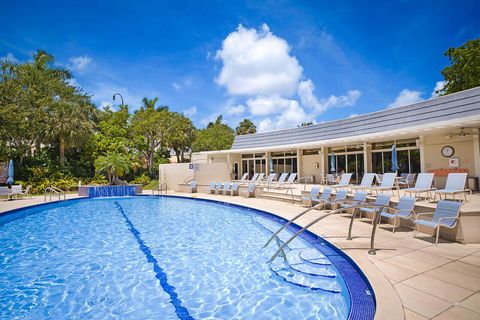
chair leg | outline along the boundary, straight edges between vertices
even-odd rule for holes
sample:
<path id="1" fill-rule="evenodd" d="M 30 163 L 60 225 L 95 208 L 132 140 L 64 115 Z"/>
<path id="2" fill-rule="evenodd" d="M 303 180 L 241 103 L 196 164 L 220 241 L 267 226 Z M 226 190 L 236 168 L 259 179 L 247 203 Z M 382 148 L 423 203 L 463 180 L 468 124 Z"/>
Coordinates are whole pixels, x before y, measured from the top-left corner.
<path id="1" fill-rule="evenodd" d="M 435 245 L 438 245 L 439 236 L 440 226 L 437 226 L 436 240 Z"/>
<path id="2" fill-rule="evenodd" d="M 395 233 L 396 223 L 397 219 L 396 215 L 393 219 L 393 233 Z"/>

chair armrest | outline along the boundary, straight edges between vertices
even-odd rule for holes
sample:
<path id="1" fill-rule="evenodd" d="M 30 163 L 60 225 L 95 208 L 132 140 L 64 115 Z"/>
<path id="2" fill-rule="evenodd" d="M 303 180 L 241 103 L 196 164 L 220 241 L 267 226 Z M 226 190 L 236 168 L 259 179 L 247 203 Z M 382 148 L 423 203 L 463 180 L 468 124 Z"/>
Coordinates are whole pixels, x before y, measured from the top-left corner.
<path id="1" fill-rule="evenodd" d="M 416 214 L 416 219 L 418 220 L 419 215 L 420 216 L 428 215 L 432 215 L 435 213 L 431 212 L 433 213 L 420 213 Z"/>

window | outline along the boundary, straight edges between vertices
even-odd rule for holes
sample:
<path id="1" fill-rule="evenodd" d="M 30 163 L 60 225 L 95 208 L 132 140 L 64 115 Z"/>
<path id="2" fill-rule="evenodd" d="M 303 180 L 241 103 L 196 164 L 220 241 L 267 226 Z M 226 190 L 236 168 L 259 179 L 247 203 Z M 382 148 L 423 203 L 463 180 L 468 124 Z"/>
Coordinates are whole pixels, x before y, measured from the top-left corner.
<path id="1" fill-rule="evenodd" d="M 303 155 L 319 155 L 320 151 L 320 149 L 306 149 L 308 150 L 303 150 Z"/>

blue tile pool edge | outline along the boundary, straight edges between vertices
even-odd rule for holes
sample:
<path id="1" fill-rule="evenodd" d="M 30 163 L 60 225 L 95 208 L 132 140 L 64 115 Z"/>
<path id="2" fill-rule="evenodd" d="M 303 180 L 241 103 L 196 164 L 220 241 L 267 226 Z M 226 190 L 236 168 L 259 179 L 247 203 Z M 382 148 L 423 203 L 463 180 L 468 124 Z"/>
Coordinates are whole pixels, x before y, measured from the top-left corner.
<path id="1" fill-rule="evenodd" d="M 373 319 L 375 314 L 376 306 L 376 299 L 374 291 L 370 283 L 365 275 L 352 258 L 332 243 L 308 230 L 301 235 L 300 237 L 312 244 L 315 248 L 319 250 L 329 258 L 341 274 L 346 284 L 350 297 L 351 305 L 348 319 L 355 320 Z M 268 218 L 278 223 L 283 224 L 288 221 L 273 213 L 239 204 L 235 204 L 218 200 L 172 195 L 136 195 L 138 196 L 118 197 L 90 198 L 83 198 L 69 199 L 46 203 L 37 204 L 26 207 L 9 210 L 0 214 L 0 226 L 6 223 L 37 213 L 36 211 L 13 218 L 3 223 L 5 217 L 26 211 L 33 208 L 53 206 L 61 206 L 64 204 L 72 202 L 91 201 L 112 200 L 112 198 L 134 198 L 138 197 L 187 199 L 193 201 L 200 201 L 214 203 L 241 208 L 251 211 Z M 295 232 L 302 228 L 293 222 L 288 229 Z M 365 289 L 358 286 L 356 282 L 361 279 Z M 368 290 L 368 295 L 365 290 Z"/>

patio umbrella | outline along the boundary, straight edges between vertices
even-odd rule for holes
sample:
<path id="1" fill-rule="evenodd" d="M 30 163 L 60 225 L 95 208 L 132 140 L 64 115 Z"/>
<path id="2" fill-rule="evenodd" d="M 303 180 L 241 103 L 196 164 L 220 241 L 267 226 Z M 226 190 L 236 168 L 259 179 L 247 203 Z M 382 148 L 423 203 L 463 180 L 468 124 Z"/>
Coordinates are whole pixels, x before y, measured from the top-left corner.
<path id="1" fill-rule="evenodd" d="M 336 167 L 336 157 L 334 153 L 333 152 L 331 156 L 331 160 L 330 164 L 331 170 L 329 171 L 334 172 L 336 171 L 335 165 Z"/>
<path id="2" fill-rule="evenodd" d="M 13 184 L 14 180 L 14 169 L 13 160 L 11 160 L 9 161 L 8 170 L 8 175 L 7 184 Z"/>
<path id="3" fill-rule="evenodd" d="M 397 154 L 396 147 L 394 144 L 392 147 L 392 152 L 391 159 L 392 163 L 391 170 L 395 172 L 398 170 L 399 170 L 397 158 Z"/>
<path id="4" fill-rule="evenodd" d="M 271 155 L 270 154 L 269 161 L 269 165 L 270 173 L 273 173 L 274 172 L 273 167 L 273 159 Z"/>

